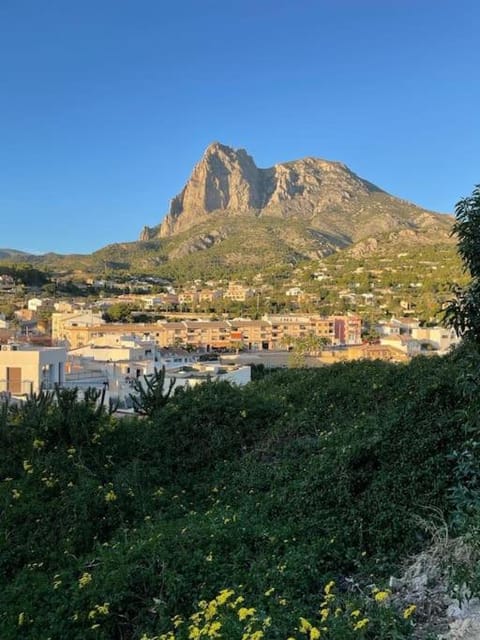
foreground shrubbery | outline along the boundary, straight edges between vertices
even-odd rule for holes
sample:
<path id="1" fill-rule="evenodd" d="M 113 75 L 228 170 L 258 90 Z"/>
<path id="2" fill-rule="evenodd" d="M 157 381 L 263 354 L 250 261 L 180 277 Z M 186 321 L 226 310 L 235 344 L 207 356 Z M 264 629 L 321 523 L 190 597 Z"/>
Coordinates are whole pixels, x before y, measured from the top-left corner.
<path id="1" fill-rule="evenodd" d="M 153 418 L 118 420 L 96 409 L 93 402 L 80 403 L 67 393 L 57 402 L 35 397 L 19 412 L 5 411 L 0 416 L 0 500 L 1 510 L 0 571 L 5 580 L 0 598 L 0 635 L 2 639 L 175 638 L 218 637 L 247 640 L 301 638 L 407 638 L 416 615 L 393 606 L 384 582 L 405 556 L 428 545 L 428 537 L 418 520 L 431 520 L 433 511 L 442 513 L 457 534 L 478 530 L 478 438 L 480 357 L 474 349 L 464 349 L 446 358 L 420 358 L 402 366 L 376 362 L 343 364 L 324 369 L 279 371 L 241 389 L 215 383 L 175 395 Z"/>

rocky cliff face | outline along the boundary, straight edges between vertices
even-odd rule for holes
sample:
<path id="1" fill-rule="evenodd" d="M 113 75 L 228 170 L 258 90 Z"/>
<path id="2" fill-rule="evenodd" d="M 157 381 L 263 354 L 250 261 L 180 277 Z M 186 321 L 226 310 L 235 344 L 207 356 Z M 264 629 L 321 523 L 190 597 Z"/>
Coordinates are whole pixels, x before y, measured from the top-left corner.
<path id="1" fill-rule="evenodd" d="M 200 162 L 196 165 L 190 178 L 181 193 L 172 200 L 169 212 L 160 228 L 159 235 L 165 237 L 187 229 L 206 219 L 211 212 L 220 211 L 236 214 L 272 215 L 280 217 L 299 216 L 305 219 L 314 217 L 329 208 L 348 205 L 354 200 L 381 190 L 357 176 L 341 163 L 311 158 L 276 165 L 267 169 L 259 169 L 244 149 L 236 150 L 217 142 L 209 146 Z"/>
<path id="2" fill-rule="evenodd" d="M 255 258 L 260 268 L 279 260 L 293 262 L 324 257 L 338 250 L 350 247 L 361 254 L 381 251 L 384 245 L 449 243 L 452 217 L 427 211 L 413 204 L 392 196 L 373 184 L 359 177 L 344 164 L 311 157 L 291 162 L 281 163 L 266 169 L 259 168 L 245 150 L 237 150 L 214 142 L 207 149 L 181 192 L 172 200 L 169 213 L 158 227 L 142 229 L 140 240 L 144 241 L 160 241 L 166 260 L 173 260 L 199 252 L 211 254 L 216 263 L 237 266 Z"/>

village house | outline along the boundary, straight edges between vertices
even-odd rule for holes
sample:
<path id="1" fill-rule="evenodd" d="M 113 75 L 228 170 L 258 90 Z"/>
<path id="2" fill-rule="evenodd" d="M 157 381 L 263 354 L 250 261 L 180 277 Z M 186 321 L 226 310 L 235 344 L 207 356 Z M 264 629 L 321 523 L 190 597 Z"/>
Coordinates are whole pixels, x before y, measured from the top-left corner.
<path id="1" fill-rule="evenodd" d="M 198 292 L 199 296 L 199 303 L 206 302 L 214 302 L 222 299 L 224 294 L 223 290 L 219 289 L 203 289 Z"/>
<path id="2" fill-rule="evenodd" d="M 228 286 L 224 294 L 224 298 L 229 299 L 233 301 L 243 302 L 255 295 L 255 290 L 247 286 L 240 283 L 234 282 L 229 282 Z"/>
<path id="3" fill-rule="evenodd" d="M 407 354 L 408 356 L 413 357 L 420 354 L 422 350 L 422 346 L 420 342 L 412 338 L 411 335 L 405 334 L 399 335 L 391 334 L 393 335 L 381 336 L 380 339 L 380 345 L 393 347 Z"/>
<path id="4" fill-rule="evenodd" d="M 49 305 L 51 303 L 51 299 L 30 298 L 27 302 L 27 309 L 31 311 L 36 312 L 42 307 Z"/>
<path id="5" fill-rule="evenodd" d="M 196 290 L 186 290 L 178 293 L 178 300 L 179 304 L 183 304 L 188 306 L 197 305 L 200 299 L 199 292 Z"/>
<path id="6" fill-rule="evenodd" d="M 0 392 L 17 395 L 37 393 L 42 389 L 50 389 L 57 385 L 63 385 L 65 378 L 66 349 L 58 347 L 38 347 L 26 344 L 12 343 L 1 346 L 0 351 Z"/>
<path id="7" fill-rule="evenodd" d="M 452 328 L 447 328 L 439 326 L 429 327 L 422 327 L 418 326 L 411 329 L 411 337 L 426 345 L 430 345 L 432 349 L 436 350 L 441 354 L 448 352 L 452 347 L 456 346 L 460 343 L 460 339 Z"/>
<path id="8" fill-rule="evenodd" d="M 190 367 L 181 367 L 177 369 L 168 370 L 165 377 L 165 387 L 168 388 L 171 380 L 174 380 L 173 391 L 179 388 L 192 388 L 209 381 L 226 381 L 236 385 L 244 385 L 251 381 L 251 368 L 249 365 L 229 364 L 225 364 L 217 362 L 211 363 L 198 363 Z"/>
<path id="9" fill-rule="evenodd" d="M 101 314 L 88 311 L 74 312 L 65 313 L 52 312 L 51 321 L 52 341 L 57 342 L 61 342 L 66 341 L 73 348 L 87 344 L 83 330 L 84 329 L 95 325 L 106 324 Z"/>

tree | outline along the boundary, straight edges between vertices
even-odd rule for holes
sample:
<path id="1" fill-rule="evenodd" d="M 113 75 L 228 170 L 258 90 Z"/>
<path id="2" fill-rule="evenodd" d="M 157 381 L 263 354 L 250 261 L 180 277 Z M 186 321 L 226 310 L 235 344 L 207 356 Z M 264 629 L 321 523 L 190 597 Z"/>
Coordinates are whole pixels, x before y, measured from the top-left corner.
<path id="1" fill-rule="evenodd" d="M 288 339 L 290 336 L 285 336 L 282 340 L 283 343 L 288 345 L 290 353 L 289 362 L 289 367 L 300 368 L 306 366 L 306 355 L 319 356 L 325 346 L 329 345 L 329 340 L 323 336 L 317 336 L 312 333 L 302 337 Z"/>
<path id="2" fill-rule="evenodd" d="M 453 327 L 458 335 L 475 342 L 480 343 L 480 185 L 476 185 L 471 196 L 464 198 L 457 203 L 455 210 L 456 221 L 453 226 L 452 231 L 458 238 L 458 251 L 463 261 L 464 270 L 470 274 L 471 282 L 463 288 L 458 287 L 454 288 L 455 298 L 448 304 L 444 318 L 447 325 Z"/>
<path id="3" fill-rule="evenodd" d="M 132 312 L 136 311 L 138 310 L 138 306 L 121 302 L 112 305 L 105 311 L 104 315 L 104 319 L 108 322 L 127 322 L 132 320 Z"/>
<path id="4" fill-rule="evenodd" d="M 169 399 L 176 382 L 176 378 L 170 378 L 167 391 L 164 389 L 166 373 L 164 365 L 160 371 L 155 368 L 152 376 L 144 376 L 144 384 L 140 379 L 136 379 L 133 384 L 136 394 L 129 394 L 135 411 L 137 413 L 151 417 L 163 407 L 165 406 Z"/>

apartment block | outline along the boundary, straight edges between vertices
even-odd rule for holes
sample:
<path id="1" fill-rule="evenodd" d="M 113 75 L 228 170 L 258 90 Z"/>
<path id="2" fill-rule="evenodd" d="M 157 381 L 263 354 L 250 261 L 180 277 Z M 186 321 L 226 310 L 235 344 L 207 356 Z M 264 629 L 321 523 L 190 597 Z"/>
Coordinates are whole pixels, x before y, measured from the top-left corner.
<path id="1" fill-rule="evenodd" d="M 309 335 L 325 338 L 327 344 L 338 345 L 360 344 L 361 340 L 361 319 L 355 316 L 337 316 L 323 317 L 316 315 L 267 315 L 260 320 L 238 319 L 220 321 L 189 321 L 169 322 L 121 324 L 114 323 L 78 326 L 78 322 L 62 326 L 62 338 L 67 341 L 71 349 L 86 346 L 93 343 L 100 338 L 108 336 L 112 339 L 127 334 L 135 336 L 142 340 L 152 340 L 158 348 L 182 345 L 208 350 L 215 349 L 228 349 L 241 343 L 245 348 L 253 350 L 282 350 L 286 348 L 289 339 L 300 339 Z"/>

